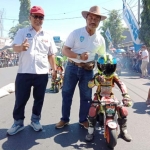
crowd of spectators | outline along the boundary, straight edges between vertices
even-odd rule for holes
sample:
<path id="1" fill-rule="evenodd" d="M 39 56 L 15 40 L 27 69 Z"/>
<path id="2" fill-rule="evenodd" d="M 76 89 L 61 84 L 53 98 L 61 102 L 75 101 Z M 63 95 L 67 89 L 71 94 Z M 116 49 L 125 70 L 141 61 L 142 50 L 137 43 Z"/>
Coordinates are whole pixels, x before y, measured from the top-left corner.
<path id="1" fill-rule="evenodd" d="M 136 52 L 132 50 L 122 53 L 113 53 L 114 56 L 118 58 L 119 58 L 119 62 L 121 63 L 122 67 L 122 69 L 124 69 L 128 71 L 132 71 L 134 72 L 141 73 L 141 66 L 142 62 L 141 57 L 141 52 L 142 51 Z M 148 69 L 148 74 L 150 74 L 150 68 L 148 64 L 147 71 Z"/>
<path id="2" fill-rule="evenodd" d="M 19 61 L 18 54 L 17 53 L 8 51 L 9 50 L 2 50 L 4 51 L 0 51 L 0 68 L 6 67 L 17 66 L 18 64 L 18 59 Z"/>
<path id="3" fill-rule="evenodd" d="M 119 58 L 120 64 L 121 62 L 122 69 L 123 69 L 136 72 L 139 73 L 141 73 L 141 62 L 142 64 L 141 55 L 141 51 L 137 52 L 136 52 L 132 50 L 129 50 L 131 51 L 120 53 L 112 53 L 115 57 Z M 0 51 L 0 68 L 5 67 L 17 66 L 18 65 L 19 57 L 18 59 L 18 54 L 14 52 L 10 52 L 6 50 L 2 51 Z M 148 74 L 150 74 L 150 65 L 149 63 L 147 70 L 148 68 Z"/>

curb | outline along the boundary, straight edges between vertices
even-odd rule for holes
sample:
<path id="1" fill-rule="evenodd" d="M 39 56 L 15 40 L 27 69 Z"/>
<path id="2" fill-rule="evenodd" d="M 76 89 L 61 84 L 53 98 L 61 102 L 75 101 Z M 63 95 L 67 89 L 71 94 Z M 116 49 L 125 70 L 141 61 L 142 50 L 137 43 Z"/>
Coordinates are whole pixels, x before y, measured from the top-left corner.
<path id="1" fill-rule="evenodd" d="M 14 92 L 15 92 L 15 84 L 13 83 L 11 83 L 7 85 L 2 87 L 1 89 L 0 87 L 0 98 L 1 98 L 10 94 Z"/>

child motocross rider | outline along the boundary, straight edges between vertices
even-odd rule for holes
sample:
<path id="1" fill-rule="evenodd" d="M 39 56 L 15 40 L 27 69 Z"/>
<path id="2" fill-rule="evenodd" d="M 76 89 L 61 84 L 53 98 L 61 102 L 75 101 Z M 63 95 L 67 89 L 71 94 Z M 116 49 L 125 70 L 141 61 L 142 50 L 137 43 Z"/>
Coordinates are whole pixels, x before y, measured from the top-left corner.
<path id="1" fill-rule="evenodd" d="M 89 88 L 94 88 L 92 87 L 97 86 L 97 89 L 95 94 L 94 95 L 94 100 L 102 100 L 100 99 L 104 96 L 108 96 L 112 98 L 114 98 L 114 94 L 112 93 L 112 89 L 114 86 L 114 84 L 115 82 L 120 89 L 122 93 L 123 99 L 122 101 L 124 105 L 123 107 L 120 107 L 118 113 L 118 123 L 120 127 L 120 134 L 123 139 L 129 142 L 130 140 L 131 142 L 132 138 L 127 132 L 127 110 L 124 106 L 129 107 L 132 103 L 130 98 L 127 92 L 127 89 L 124 83 L 120 80 L 118 76 L 115 72 L 117 64 L 116 64 L 117 62 L 115 58 L 108 54 L 105 55 L 100 57 L 97 61 L 98 73 L 96 73 L 94 77 L 88 84 Z M 100 112 L 96 109 L 92 109 L 93 105 L 92 104 L 89 110 L 88 120 L 89 124 L 88 133 L 85 138 L 87 142 L 93 140 L 94 136 L 94 129 L 96 124 L 98 112 Z M 100 116 L 103 117 L 103 115 L 101 112 Z M 98 107 L 94 106 L 96 107 L 94 108 L 100 108 Z M 102 124 L 103 126 L 103 122 L 102 120 Z"/>
<path id="2" fill-rule="evenodd" d="M 59 78 L 63 79 L 63 75 L 64 71 L 63 64 L 64 60 L 62 56 L 55 56 L 55 60 L 57 68 L 57 74 L 59 75 L 58 79 Z M 51 83 L 50 91 L 53 91 L 54 89 L 54 81 L 52 78 Z"/>

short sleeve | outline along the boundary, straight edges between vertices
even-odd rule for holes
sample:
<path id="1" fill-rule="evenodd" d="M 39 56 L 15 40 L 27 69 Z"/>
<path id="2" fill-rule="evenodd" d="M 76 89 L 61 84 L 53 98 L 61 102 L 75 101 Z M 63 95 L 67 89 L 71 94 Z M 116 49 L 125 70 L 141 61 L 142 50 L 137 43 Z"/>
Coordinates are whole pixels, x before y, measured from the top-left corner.
<path id="1" fill-rule="evenodd" d="M 68 47 L 73 48 L 74 46 L 75 41 L 74 36 L 75 38 L 74 33 L 75 32 L 71 32 L 67 39 L 66 40 L 65 44 L 64 45 Z"/>
<path id="2" fill-rule="evenodd" d="M 105 42 L 104 38 L 101 36 L 101 46 L 99 48 L 97 53 L 99 54 L 97 55 L 104 55 L 106 53 L 106 49 Z"/>
<path id="3" fill-rule="evenodd" d="M 52 55 L 56 53 L 57 53 L 57 48 L 55 44 L 53 39 L 51 37 L 50 42 L 50 46 L 49 50 L 48 55 Z"/>
<path id="4" fill-rule="evenodd" d="M 24 40 L 23 31 L 23 29 L 19 29 L 16 34 L 13 41 L 12 45 L 17 44 L 22 44 Z"/>

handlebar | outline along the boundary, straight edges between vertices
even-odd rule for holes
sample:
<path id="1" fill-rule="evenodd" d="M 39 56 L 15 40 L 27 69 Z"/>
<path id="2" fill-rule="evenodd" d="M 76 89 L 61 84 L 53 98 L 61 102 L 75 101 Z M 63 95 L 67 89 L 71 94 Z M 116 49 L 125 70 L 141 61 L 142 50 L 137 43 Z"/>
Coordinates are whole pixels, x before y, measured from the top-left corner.
<path id="1" fill-rule="evenodd" d="M 118 101 L 113 100 L 115 101 L 111 101 L 99 100 L 91 100 L 93 101 L 89 101 L 89 103 L 94 104 L 99 104 L 103 105 L 103 106 L 107 104 L 107 102 L 110 102 L 108 104 L 114 104 L 120 106 L 125 106 L 123 103 L 117 100 Z"/>

